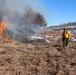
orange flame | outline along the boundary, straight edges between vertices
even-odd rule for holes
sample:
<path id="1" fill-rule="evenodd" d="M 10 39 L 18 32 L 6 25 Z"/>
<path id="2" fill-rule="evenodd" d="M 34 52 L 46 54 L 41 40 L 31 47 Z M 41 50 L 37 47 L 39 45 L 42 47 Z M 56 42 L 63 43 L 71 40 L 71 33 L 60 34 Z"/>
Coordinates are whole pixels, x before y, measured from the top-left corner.
<path id="1" fill-rule="evenodd" d="M 6 22 L 2 21 L 0 24 L 0 33 L 1 35 L 6 27 Z"/>

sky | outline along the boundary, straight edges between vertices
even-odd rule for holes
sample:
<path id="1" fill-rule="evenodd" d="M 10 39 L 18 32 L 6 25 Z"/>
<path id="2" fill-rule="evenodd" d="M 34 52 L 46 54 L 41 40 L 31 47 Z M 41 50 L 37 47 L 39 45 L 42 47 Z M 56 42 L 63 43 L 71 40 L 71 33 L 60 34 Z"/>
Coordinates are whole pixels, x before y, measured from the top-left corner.
<path id="1" fill-rule="evenodd" d="M 76 22 L 76 0 L 6 0 L 9 7 L 12 11 L 16 11 L 23 12 L 23 11 L 26 6 L 27 5 L 31 5 L 35 11 L 39 12 L 43 15 L 45 19 L 48 24 L 48 26 L 57 25 L 70 22 Z"/>

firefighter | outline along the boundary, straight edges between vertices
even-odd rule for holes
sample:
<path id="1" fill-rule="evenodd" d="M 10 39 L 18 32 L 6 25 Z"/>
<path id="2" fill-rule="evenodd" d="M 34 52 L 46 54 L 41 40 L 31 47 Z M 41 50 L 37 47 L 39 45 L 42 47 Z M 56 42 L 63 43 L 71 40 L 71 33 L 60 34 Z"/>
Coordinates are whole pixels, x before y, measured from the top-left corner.
<path id="1" fill-rule="evenodd" d="M 71 39 L 71 33 L 67 30 L 69 29 L 64 28 L 63 32 L 62 33 L 62 37 L 63 47 L 67 47 L 69 42 L 69 39 Z"/>

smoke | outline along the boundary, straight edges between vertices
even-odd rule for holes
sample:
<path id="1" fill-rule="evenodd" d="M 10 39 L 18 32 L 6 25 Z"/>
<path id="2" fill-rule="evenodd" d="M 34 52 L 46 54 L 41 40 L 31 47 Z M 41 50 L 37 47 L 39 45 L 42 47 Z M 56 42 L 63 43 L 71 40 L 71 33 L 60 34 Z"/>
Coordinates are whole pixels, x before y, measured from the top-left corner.
<path id="1" fill-rule="evenodd" d="M 41 28 L 46 25 L 44 24 L 46 23 L 44 18 L 42 14 L 38 12 L 37 12 L 33 9 L 31 5 L 28 6 L 28 5 L 23 8 L 25 8 L 24 11 L 25 12 L 13 11 L 13 9 L 9 8 L 6 8 L 6 5 L 9 6 L 7 5 L 5 0 L 0 0 L 0 6 L 1 4 L 0 11 L 2 14 L 0 14 L 1 18 L 3 18 L 3 20 L 7 22 L 7 26 L 5 30 L 5 33 L 9 35 L 15 39 L 22 42 L 27 42 L 28 41 L 30 36 L 32 35 L 36 35 L 40 34 L 41 30 L 42 32 Z M 7 14 L 3 12 L 7 11 L 5 12 L 7 12 Z M 7 10 L 8 9 L 8 12 Z"/>
<path id="2" fill-rule="evenodd" d="M 7 10 L 7 5 L 5 0 L 0 0 L 0 21 L 1 21 L 5 18 L 3 17 L 7 14 L 8 8 Z"/>
<path id="3" fill-rule="evenodd" d="M 41 0 L 7 0 L 8 7 L 9 7 L 11 11 L 16 11 L 23 12 L 24 7 L 27 5 L 31 5 L 34 9 L 35 10 L 43 13 L 44 11 L 44 5 Z"/>

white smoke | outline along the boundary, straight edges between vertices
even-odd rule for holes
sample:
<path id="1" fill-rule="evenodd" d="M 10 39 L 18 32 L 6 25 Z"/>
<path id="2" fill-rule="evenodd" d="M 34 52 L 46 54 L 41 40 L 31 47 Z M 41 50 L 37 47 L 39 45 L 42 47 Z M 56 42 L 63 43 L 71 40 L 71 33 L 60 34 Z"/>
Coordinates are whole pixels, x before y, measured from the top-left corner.
<path id="1" fill-rule="evenodd" d="M 41 0 L 6 0 L 9 8 L 10 8 L 11 11 L 16 11 L 23 12 L 24 7 L 27 5 L 31 5 L 34 9 L 34 10 L 38 11 L 42 13 L 44 13 L 44 5 Z"/>
<path id="2" fill-rule="evenodd" d="M 5 18 L 5 20 L 8 24 L 6 29 L 5 32 L 5 33 L 9 35 L 17 40 L 18 40 L 22 42 L 26 42 L 30 39 L 28 37 L 32 35 L 35 35 L 40 33 L 41 32 L 41 28 L 42 26 L 36 23 L 33 23 L 34 21 L 35 16 L 34 12 L 33 15 L 31 14 L 32 15 L 28 14 L 31 15 L 27 18 L 23 18 L 24 14 L 23 16 L 23 13 L 14 12 L 10 12 Z M 26 16 L 28 16 L 27 14 Z M 34 18 L 33 16 L 34 14 Z"/>

